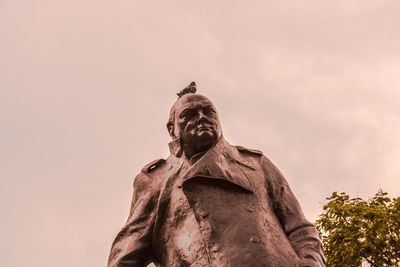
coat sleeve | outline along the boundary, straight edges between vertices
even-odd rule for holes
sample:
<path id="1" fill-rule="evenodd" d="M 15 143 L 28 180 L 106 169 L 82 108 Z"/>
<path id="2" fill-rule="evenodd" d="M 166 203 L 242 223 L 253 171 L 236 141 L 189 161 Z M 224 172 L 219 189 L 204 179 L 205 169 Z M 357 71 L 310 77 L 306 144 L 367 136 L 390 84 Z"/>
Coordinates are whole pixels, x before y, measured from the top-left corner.
<path id="1" fill-rule="evenodd" d="M 308 259 L 316 262 L 321 266 L 326 266 L 322 245 L 317 232 L 315 226 L 306 219 L 302 211 L 299 203 L 282 174 L 272 162 L 264 156 L 262 156 L 262 163 L 266 177 L 268 192 L 272 201 L 273 207 L 288 238 L 296 252 L 301 259 Z"/>
<path id="2" fill-rule="evenodd" d="M 154 226 L 155 214 L 155 208 L 158 198 L 158 194 L 152 183 L 152 179 L 143 171 L 137 175 L 134 181 L 134 185 L 133 194 L 129 216 L 125 225 L 118 234 L 112 245 L 111 251 L 109 256 L 108 267 L 138 267 L 147 266 L 152 260 L 152 231 Z"/>

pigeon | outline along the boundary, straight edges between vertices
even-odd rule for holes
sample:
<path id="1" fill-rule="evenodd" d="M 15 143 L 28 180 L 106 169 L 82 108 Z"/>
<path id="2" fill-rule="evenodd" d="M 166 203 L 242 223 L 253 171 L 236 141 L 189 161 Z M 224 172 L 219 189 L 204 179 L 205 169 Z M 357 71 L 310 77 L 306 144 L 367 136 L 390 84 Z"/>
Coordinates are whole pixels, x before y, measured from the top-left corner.
<path id="1" fill-rule="evenodd" d="M 196 93 L 196 84 L 193 80 L 189 85 L 178 93 L 177 94 L 179 98 L 186 94 L 191 93 Z"/>

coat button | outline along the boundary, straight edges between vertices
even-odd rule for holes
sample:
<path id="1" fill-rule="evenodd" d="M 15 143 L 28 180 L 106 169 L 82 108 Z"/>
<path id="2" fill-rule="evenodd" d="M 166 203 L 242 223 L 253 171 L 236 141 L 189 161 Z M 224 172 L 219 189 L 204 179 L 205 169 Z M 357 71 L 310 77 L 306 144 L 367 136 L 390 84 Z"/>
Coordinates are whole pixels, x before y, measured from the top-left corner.
<path id="1" fill-rule="evenodd" d="M 258 237 L 254 236 L 253 235 L 250 239 L 250 240 L 252 243 L 256 243 L 260 242 L 260 239 Z"/>

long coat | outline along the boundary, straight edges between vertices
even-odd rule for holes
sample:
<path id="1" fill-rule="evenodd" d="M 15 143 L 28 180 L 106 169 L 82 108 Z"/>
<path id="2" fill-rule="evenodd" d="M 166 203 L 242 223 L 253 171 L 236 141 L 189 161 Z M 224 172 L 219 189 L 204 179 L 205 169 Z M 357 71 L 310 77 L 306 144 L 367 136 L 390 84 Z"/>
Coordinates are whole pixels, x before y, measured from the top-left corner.
<path id="1" fill-rule="evenodd" d="M 203 155 L 199 155 L 195 160 L 189 161 L 182 156 L 178 157 L 173 150 L 167 160 L 157 160 L 144 167 L 134 180 L 134 190 L 130 212 L 127 222 L 114 241 L 109 258 L 108 267 L 147 266 L 151 261 L 157 266 L 179 267 L 184 266 L 277 266 L 287 267 L 300 266 L 301 258 L 308 258 L 325 267 L 322 247 L 314 225 L 305 219 L 299 204 L 282 174 L 261 152 L 228 144 L 222 136 L 218 143 Z"/>

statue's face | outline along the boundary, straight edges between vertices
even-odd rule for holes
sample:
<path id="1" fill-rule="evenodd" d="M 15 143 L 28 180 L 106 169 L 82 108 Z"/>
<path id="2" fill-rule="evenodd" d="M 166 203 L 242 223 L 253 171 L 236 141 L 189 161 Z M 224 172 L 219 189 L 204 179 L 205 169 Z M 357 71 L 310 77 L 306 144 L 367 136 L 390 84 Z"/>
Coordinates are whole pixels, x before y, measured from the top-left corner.
<path id="1" fill-rule="evenodd" d="M 216 109 L 212 102 L 207 98 L 201 95 L 195 94 L 187 94 L 180 99 L 175 114 L 175 135 L 180 137 L 184 144 L 189 146 L 198 152 L 209 148 L 221 135 L 221 129 Z"/>

